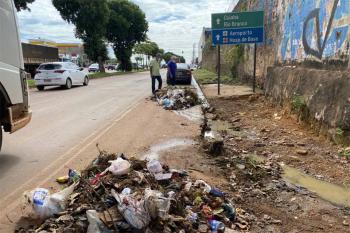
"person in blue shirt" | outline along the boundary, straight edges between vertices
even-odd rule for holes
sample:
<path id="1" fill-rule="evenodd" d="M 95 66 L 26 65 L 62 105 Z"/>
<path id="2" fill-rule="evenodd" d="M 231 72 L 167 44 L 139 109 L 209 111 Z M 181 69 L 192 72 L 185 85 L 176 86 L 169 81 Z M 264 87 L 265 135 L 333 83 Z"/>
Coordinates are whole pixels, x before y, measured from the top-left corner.
<path id="1" fill-rule="evenodd" d="M 178 59 L 174 56 L 173 55 L 167 65 L 168 69 L 168 73 L 167 74 L 169 78 L 170 84 L 170 85 L 175 86 L 176 82 L 175 80 L 177 67 L 176 63 L 176 59 Z"/>

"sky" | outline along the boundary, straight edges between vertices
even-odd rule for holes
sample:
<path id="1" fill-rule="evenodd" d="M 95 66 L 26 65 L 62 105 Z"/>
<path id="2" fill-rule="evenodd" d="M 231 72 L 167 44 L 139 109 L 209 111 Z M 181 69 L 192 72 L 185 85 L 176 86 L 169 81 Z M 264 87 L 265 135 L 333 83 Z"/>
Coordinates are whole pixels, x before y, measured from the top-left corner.
<path id="1" fill-rule="evenodd" d="M 166 0 L 131 0 L 136 4 L 145 12 L 147 21 L 149 22 L 149 28 L 148 37 L 166 51 L 170 51 L 185 57 L 187 62 L 190 63 L 192 59 L 193 47 L 195 43 L 195 52 L 197 57 L 198 43 L 203 27 L 210 27 L 212 13 L 226 12 L 234 0 Z M 38 38 L 52 40 L 58 42 L 81 42 L 74 36 L 74 25 L 69 24 L 64 21 L 52 4 L 50 0 L 37 0 L 30 5 L 31 11 L 23 11 L 18 14 L 21 36 L 22 40 L 25 41 Z"/>

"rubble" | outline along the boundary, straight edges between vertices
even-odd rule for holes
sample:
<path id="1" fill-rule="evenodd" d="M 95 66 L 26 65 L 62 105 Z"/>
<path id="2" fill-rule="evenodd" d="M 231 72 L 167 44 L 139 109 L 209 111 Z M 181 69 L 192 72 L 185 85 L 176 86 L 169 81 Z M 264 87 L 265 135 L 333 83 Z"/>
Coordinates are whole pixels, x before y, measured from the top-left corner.
<path id="1" fill-rule="evenodd" d="M 188 87 L 184 88 L 165 88 L 157 91 L 155 95 L 156 95 L 156 99 L 160 105 L 164 107 L 164 109 L 171 110 L 180 110 L 187 109 L 194 106 L 201 104 L 201 101 L 200 101 L 195 89 Z"/>
<path id="2" fill-rule="evenodd" d="M 76 171 L 73 179 L 69 179 L 68 188 L 74 187 L 74 192 L 66 197 L 65 208 L 48 216 L 43 216 L 43 223 L 39 226 L 28 229 L 19 228 L 15 232 L 142 232 L 209 232 L 221 232 L 225 229 L 234 228 L 236 221 L 239 217 L 232 201 L 225 193 L 201 180 L 193 180 L 188 176 L 186 171 L 171 169 L 166 165 L 154 160 L 148 162 L 132 158 L 128 158 L 124 155 L 110 154 L 104 151 L 100 151 L 100 155 L 80 174 Z M 156 178 L 163 175 L 167 177 L 163 179 Z M 242 219 L 236 224 L 241 224 Z M 75 178 L 79 174 L 78 180 Z"/>

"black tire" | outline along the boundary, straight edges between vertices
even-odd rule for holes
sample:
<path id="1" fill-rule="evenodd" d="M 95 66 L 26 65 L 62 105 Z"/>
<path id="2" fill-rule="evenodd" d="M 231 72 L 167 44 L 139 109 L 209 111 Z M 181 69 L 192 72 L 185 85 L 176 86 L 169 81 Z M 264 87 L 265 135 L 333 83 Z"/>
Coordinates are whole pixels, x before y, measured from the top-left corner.
<path id="1" fill-rule="evenodd" d="M 72 82 L 70 78 L 69 77 L 66 81 L 65 89 L 66 88 L 67 89 L 71 89 L 72 87 Z"/>
<path id="2" fill-rule="evenodd" d="M 45 86 L 38 86 L 36 87 L 39 91 L 43 91 L 45 88 Z"/>
<path id="3" fill-rule="evenodd" d="M 83 85 L 86 86 L 88 86 L 89 82 L 89 78 L 86 76 L 85 76 Z"/>

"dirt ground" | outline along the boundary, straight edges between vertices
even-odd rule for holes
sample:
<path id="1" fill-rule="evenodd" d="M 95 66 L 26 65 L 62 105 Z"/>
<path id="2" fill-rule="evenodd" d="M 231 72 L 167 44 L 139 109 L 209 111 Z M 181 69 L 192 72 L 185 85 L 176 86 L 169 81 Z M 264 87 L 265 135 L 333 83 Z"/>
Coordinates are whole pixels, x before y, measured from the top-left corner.
<path id="1" fill-rule="evenodd" d="M 147 153 L 152 145 L 161 143 L 176 139 L 179 140 L 194 139 L 200 134 L 200 126 L 198 123 L 190 122 L 185 118 L 170 111 L 165 111 L 153 101 L 145 99 L 136 106 L 132 108 L 103 131 L 97 133 L 92 137 L 85 140 L 80 147 L 63 156 L 52 164 L 47 170 L 40 172 L 34 177 L 36 182 L 29 183 L 10 196 L 0 205 L 2 208 L 0 212 L 0 232 L 13 232 L 21 216 L 22 193 L 26 190 L 30 190 L 36 187 L 41 187 L 49 189 L 52 193 L 63 188 L 54 181 L 57 177 L 66 175 L 69 167 L 78 170 L 84 169 L 98 154 L 96 146 L 97 142 L 100 148 L 107 151 L 115 153 L 125 153 L 127 156 L 140 158 Z M 20 221 L 20 224 L 27 224 L 27 221 Z"/>
<path id="2" fill-rule="evenodd" d="M 350 185 L 349 163 L 347 159 L 338 156 L 338 147 L 309 129 L 307 125 L 298 122 L 288 111 L 274 106 L 261 95 L 246 96 L 216 97 L 210 96 L 209 101 L 215 111 L 207 115 L 211 123 L 211 129 L 219 132 L 223 138 L 225 151 L 223 155 L 215 158 L 217 165 L 222 167 L 222 172 L 231 183 L 230 187 L 225 187 L 233 197 L 237 206 L 250 213 L 251 232 L 350 232 L 349 222 L 350 218 L 349 204 L 350 190 L 343 185 Z M 297 183 L 301 180 L 315 190 L 311 191 L 303 188 Z M 301 173 L 289 174 L 289 170 L 294 168 Z M 283 164 L 288 165 L 287 169 L 283 171 Z M 330 190 L 334 187 L 339 188 L 341 192 L 336 189 Z M 339 205 L 333 205 L 329 201 L 337 203 Z M 291 179 L 281 179 L 286 176 Z"/>
<path id="3" fill-rule="evenodd" d="M 236 86 L 228 85 L 222 84 L 224 85 L 220 85 L 220 93 L 222 97 L 236 95 L 248 95 L 252 93 L 252 91 L 250 87 L 244 86 Z M 211 96 L 216 96 L 218 92 L 218 85 L 216 84 L 210 84 L 202 86 L 203 90 L 208 97 Z"/>
<path id="4" fill-rule="evenodd" d="M 224 143 L 222 154 L 211 154 L 201 135 L 200 124 L 172 112 L 164 110 L 154 102 L 146 99 L 125 115 L 87 145 L 72 156 L 77 159 L 64 161 L 61 168 L 52 173 L 41 187 L 50 187 L 54 191 L 60 188 L 54 181 L 55 177 L 65 175 L 68 167 L 83 169 L 97 154 L 95 144 L 99 143 L 100 148 L 112 152 L 124 153 L 130 157 L 144 158 L 151 156 L 174 168 L 187 170 L 192 178 L 201 179 L 224 192 L 235 204 L 238 218 L 233 230 L 227 229 L 227 232 L 350 232 L 350 208 L 340 205 L 335 205 L 321 198 L 316 194 L 283 179 L 283 164 L 299 169 L 303 173 L 336 184 L 349 184 L 349 161 L 337 155 L 338 147 L 323 138 L 318 136 L 304 125 L 299 123 L 284 110 L 273 106 L 261 95 L 250 97 L 248 90 L 243 97 L 226 96 L 218 98 L 210 94 L 209 103 L 216 110 L 206 114 L 212 125 L 212 129 L 219 133 Z M 13 212 L 7 216 L 15 223 L 15 215 L 19 213 L 17 208 L 17 212 Z M 0 232 L 4 232 L 2 226 L 12 227 L 11 223 L 0 224 Z"/>

